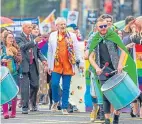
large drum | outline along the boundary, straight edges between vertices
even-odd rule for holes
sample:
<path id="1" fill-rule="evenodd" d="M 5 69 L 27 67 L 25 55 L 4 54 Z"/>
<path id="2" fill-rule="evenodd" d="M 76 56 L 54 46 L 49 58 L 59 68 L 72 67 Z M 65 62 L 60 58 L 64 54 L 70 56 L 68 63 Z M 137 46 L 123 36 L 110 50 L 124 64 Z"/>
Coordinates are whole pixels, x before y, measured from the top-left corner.
<path id="1" fill-rule="evenodd" d="M 123 71 L 122 73 L 118 74 L 117 74 L 113 76 L 105 82 L 106 83 L 102 85 L 101 89 L 104 94 L 106 97 L 108 99 L 115 109 L 115 110 L 119 110 L 127 106 L 132 102 L 140 95 L 140 91 L 139 89 L 134 83 L 127 73 Z"/>
<path id="2" fill-rule="evenodd" d="M 0 74 L 1 76 L 1 80 L 0 87 L 1 93 L 0 98 L 1 100 L 0 105 L 4 104 L 12 100 L 18 93 L 19 89 L 14 79 L 13 78 L 13 77 L 10 73 L 8 68 L 4 66 L 1 66 Z"/>

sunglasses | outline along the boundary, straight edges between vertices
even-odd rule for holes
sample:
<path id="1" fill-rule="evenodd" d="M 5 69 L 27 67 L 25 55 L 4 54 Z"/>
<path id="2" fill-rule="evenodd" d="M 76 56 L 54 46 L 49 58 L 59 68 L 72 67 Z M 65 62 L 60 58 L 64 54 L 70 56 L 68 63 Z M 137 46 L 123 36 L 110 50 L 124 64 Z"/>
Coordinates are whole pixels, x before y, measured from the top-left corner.
<path id="1" fill-rule="evenodd" d="M 99 28 L 102 28 L 100 29 L 105 28 L 108 26 L 106 25 L 100 25 Z"/>

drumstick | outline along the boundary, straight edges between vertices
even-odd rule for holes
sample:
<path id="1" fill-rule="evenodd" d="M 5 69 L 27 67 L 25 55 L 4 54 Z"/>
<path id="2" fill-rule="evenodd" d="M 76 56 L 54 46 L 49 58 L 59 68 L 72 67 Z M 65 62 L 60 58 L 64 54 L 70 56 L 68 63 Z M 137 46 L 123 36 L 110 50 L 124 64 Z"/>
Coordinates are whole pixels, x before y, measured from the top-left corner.
<path id="1" fill-rule="evenodd" d="M 106 77 L 118 71 L 119 70 L 115 70 L 109 73 L 105 73 L 105 75 Z M 127 65 L 123 67 L 123 69 L 128 66 L 129 65 Z"/>
<path id="2" fill-rule="evenodd" d="M 107 67 L 109 66 L 109 62 L 106 62 L 103 68 L 101 69 L 103 70 Z"/>

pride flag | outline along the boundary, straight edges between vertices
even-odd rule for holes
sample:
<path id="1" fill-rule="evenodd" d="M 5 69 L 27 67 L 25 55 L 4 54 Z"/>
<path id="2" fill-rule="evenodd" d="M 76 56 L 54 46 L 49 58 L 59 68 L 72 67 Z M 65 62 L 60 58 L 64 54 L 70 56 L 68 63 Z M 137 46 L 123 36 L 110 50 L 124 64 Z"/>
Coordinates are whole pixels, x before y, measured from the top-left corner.
<path id="1" fill-rule="evenodd" d="M 139 56 L 141 55 L 142 57 L 142 45 L 136 44 L 135 47 L 135 54 L 136 52 L 135 56 L 135 60 L 137 69 L 138 77 L 138 81 L 140 90 L 142 91 L 142 61 L 140 61 Z"/>
<path id="2" fill-rule="evenodd" d="M 46 34 L 52 31 L 52 28 L 53 30 L 56 26 L 55 25 L 55 14 L 54 14 L 56 10 L 54 9 L 41 23 L 39 25 L 41 33 L 42 34 Z"/>
<path id="3" fill-rule="evenodd" d="M 53 12 L 52 15 L 51 13 L 48 17 L 47 16 L 43 22 L 47 24 L 50 23 L 54 22 L 55 20 L 55 16 Z"/>
<path id="4" fill-rule="evenodd" d="M 9 60 L 5 62 L 0 63 L 3 65 L 1 66 L 6 66 L 9 70 L 11 73 L 12 74 L 13 74 L 17 71 L 17 67 L 15 61 L 12 59 Z"/>
<path id="5" fill-rule="evenodd" d="M 46 39 L 44 39 L 38 43 L 38 46 L 41 51 L 42 54 L 47 58 L 48 47 L 48 43 L 47 43 Z"/>

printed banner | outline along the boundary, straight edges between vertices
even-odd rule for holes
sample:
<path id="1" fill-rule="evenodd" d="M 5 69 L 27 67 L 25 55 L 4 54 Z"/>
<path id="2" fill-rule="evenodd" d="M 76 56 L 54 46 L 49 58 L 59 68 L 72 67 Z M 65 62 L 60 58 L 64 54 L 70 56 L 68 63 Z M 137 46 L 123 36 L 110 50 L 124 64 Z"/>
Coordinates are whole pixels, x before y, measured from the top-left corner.
<path id="1" fill-rule="evenodd" d="M 95 11 L 88 10 L 88 15 L 87 19 L 90 24 L 94 24 L 96 21 L 98 17 L 98 11 L 94 10 Z"/>
<path id="2" fill-rule="evenodd" d="M 20 34 L 22 30 L 22 24 L 26 22 L 31 22 L 33 24 L 37 24 L 38 25 L 39 24 L 39 20 L 38 17 L 36 18 L 17 18 L 13 19 L 14 23 L 14 24 L 8 27 L 7 28 L 12 31 L 13 31 L 15 36 Z"/>
<path id="3" fill-rule="evenodd" d="M 78 21 L 79 12 L 77 11 L 69 11 L 68 14 L 67 21 L 67 25 L 73 24 L 77 25 Z"/>

